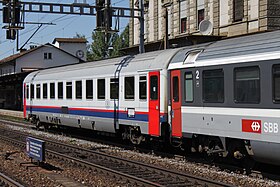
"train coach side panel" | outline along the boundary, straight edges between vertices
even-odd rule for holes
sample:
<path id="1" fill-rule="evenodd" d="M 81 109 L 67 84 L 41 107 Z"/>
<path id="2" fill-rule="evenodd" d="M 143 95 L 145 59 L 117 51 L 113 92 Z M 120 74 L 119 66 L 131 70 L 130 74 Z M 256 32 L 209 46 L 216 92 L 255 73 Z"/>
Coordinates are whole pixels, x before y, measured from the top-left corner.
<path id="1" fill-rule="evenodd" d="M 187 107 L 183 106 L 182 109 L 183 133 L 188 133 L 201 134 L 224 137 L 229 137 L 242 139 L 247 140 L 252 140 L 268 142 L 280 143 L 280 138 L 279 140 L 280 132 L 279 126 L 280 122 L 280 111 L 271 109 L 258 109 L 236 108 L 228 108 L 206 107 Z"/>

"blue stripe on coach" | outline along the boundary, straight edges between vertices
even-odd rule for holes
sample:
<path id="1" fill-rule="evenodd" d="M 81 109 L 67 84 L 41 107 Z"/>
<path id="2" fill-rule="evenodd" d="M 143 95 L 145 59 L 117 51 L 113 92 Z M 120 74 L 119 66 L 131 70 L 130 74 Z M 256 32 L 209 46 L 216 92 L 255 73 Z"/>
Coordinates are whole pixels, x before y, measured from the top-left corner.
<path id="1" fill-rule="evenodd" d="M 81 109 L 77 110 L 69 108 L 71 109 L 68 110 L 68 114 L 74 115 L 87 116 L 98 117 L 105 118 L 109 118 L 113 119 L 114 117 L 114 112 L 112 111 L 108 111 L 104 110 L 100 111 L 92 111 L 84 109 L 85 110 Z M 127 115 L 127 113 L 121 112 L 119 112 L 119 119 L 128 120 L 141 121 L 148 122 L 148 113 L 146 114 L 137 114 L 137 112 L 135 113 L 135 117 L 133 118 L 129 118 Z M 61 108 L 40 107 L 35 107 L 37 106 L 33 107 L 32 106 L 32 111 L 37 112 L 55 113 L 60 114 L 64 114 L 61 112 Z M 30 106 L 27 106 L 27 111 L 31 112 L 30 111 Z"/>

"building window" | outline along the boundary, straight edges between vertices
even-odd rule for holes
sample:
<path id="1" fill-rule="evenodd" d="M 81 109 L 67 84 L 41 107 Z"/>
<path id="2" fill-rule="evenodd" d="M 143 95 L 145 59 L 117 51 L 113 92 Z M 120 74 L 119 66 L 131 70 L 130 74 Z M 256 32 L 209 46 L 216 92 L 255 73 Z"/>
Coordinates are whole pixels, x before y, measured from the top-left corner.
<path id="1" fill-rule="evenodd" d="M 234 98 L 235 102 L 240 103 L 259 103 L 260 101 L 260 76 L 259 67 L 244 67 L 240 68 L 235 68 L 234 71 Z"/>
<path id="2" fill-rule="evenodd" d="M 66 98 L 68 99 L 72 99 L 72 82 L 66 82 Z"/>
<path id="3" fill-rule="evenodd" d="M 47 99 L 47 83 L 44 83 L 43 86 L 43 98 L 46 99 Z"/>
<path id="4" fill-rule="evenodd" d="M 242 20 L 244 16 L 244 0 L 233 0 L 233 18 L 234 22 L 238 21 L 242 21 Z"/>
<path id="5" fill-rule="evenodd" d="M 139 83 L 139 98 L 143 100 L 146 100 L 147 98 L 147 77 L 145 76 L 140 76 Z"/>
<path id="6" fill-rule="evenodd" d="M 63 99 L 63 82 L 58 82 L 58 99 Z"/>
<path id="7" fill-rule="evenodd" d="M 82 81 L 76 81 L 76 99 L 82 99 Z"/>
<path id="8" fill-rule="evenodd" d="M 187 32 L 187 9 L 188 11 L 187 1 L 185 0 L 181 0 L 179 1 L 180 5 L 179 3 L 180 9 L 180 28 L 181 26 L 180 30 L 182 34 L 183 33 Z"/>
<path id="9" fill-rule="evenodd" d="M 55 98 L 55 83 L 50 83 L 50 98 L 53 99 Z"/>
<path id="10" fill-rule="evenodd" d="M 119 79 L 117 78 L 111 78 L 110 81 L 110 99 L 118 99 L 119 97 Z"/>
<path id="11" fill-rule="evenodd" d="M 44 53 L 44 59 L 52 59 L 52 53 Z"/>
<path id="12" fill-rule="evenodd" d="M 273 101 L 279 103 L 280 103 L 280 65 L 274 65 L 273 68 L 272 72 L 273 70 Z"/>
<path id="13" fill-rule="evenodd" d="M 185 101 L 188 102 L 192 102 L 193 100 L 193 77 L 192 72 L 187 72 L 185 75 Z"/>
<path id="14" fill-rule="evenodd" d="M 134 90 L 135 86 L 134 77 L 125 77 L 125 99 L 134 99 L 134 92 L 135 92 Z"/>
<path id="15" fill-rule="evenodd" d="M 31 99 L 34 99 L 34 84 L 31 84 Z"/>
<path id="16" fill-rule="evenodd" d="M 98 79 L 97 83 L 98 89 L 98 99 L 105 99 L 105 79 Z"/>
<path id="17" fill-rule="evenodd" d="M 181 21 L 181 33 L 186 33 L 187 31 L 187 18 L 182 18 Z"/>
<path id="18" fill-rule="evenodd" d="M 86 99 L 93 99 L 93 80 L 86 80 Z"/>
<path id="19" fill-rule="evenodd" d="M 204 0 L 197 0 L 197 26 L 199 26 L 200 22 L 204 20 L 205 18 L 205 10 L 204 12 L 205 8 L 205 4 Z"/>
<path id="20" fill-rule="evenodd" d="M 224 102 L 224 73 L 222 69 L 219 69 L 215 70 L 209 70 L 203 71 L 203 100 L 204 102 L 215 103 L 220 103 Z"/>

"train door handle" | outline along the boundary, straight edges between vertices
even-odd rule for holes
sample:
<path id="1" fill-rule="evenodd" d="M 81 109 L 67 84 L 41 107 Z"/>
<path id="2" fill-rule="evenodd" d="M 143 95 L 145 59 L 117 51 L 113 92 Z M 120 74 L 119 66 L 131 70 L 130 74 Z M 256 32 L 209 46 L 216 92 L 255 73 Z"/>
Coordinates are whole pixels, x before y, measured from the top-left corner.
<path id="1" fill-rule="evenodd" d="M 157 111 L 159 109 L 157 105 L 156 108 Z"/>

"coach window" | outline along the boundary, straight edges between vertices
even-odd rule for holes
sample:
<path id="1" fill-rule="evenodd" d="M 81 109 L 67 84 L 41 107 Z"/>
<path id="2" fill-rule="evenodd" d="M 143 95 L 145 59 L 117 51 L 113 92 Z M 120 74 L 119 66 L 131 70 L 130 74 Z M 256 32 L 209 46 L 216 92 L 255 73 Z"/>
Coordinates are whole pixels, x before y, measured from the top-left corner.
<path id="1" fill-rule="evenodd" d="M 125 77 L 125 99 L 134 99 L 134 92 L 135 92 L 134 90 L 135 86 L 134 77 Z"/>
<path id="2" fill-rule="evenodd" d="M 58 99 L 63 99 L 63 82 L 58 82 Z"/>
<path id="3" fill-rule="evenodd" d="M 26 88 L 26 98 L 29 99 L 29 85 L 27 85 Z"/>
<path id="4" fill-rule="evenodd" d="M 173 96 L 173 102 L 179 102 L 179 80 L 178 76 L 174 76 L 172 81 L 172 85 L 173 91 L 172 90 L 173 94 L 172 94 Z"/>
<path id="5" fill-rule="evenodd" d="M 110 99 L 118 99 L 119 97 L 119 79 L 117 78 L 111 78 L 110 81 Z"/>
<path id="6" fill-rule="evenodd" d="M 185 75 L 185 101 L 188 102 L 193 102 L 193 77 L 192 72 L 187 72 Z"/>
<path id="7" fill-rule="evenodd" d="M 273 102 L 280 103 L 280 65 L 274 65 L 273 68 Z"/>
<path id="8" fill-rule="evenodd" d="M 93 99 L 93 80 L 86 80 L 86 99 Z"/>
<path id="9" fill-rule="evenodd" d="M 151 76 L 150 79 L 150 100 L 158 100 L 158 76 Z"/>
<path id="10" fill-rule="evenodd" d="M 98 88 L 98 90 L 97 93 L 98 91 L 97 95 L 98 99 L 105 99 L 105 79 L 98 79 L 97 83 L 98 85 L 97 84 Z"/>
<path id="11" fill-rule="evenodd" d="M 82 81 L 76 81 L 76 99 L 82 99 Z"/>
<path id="12" fill-rule="evenodd" d="M 235 102 L 240 103 L 259 103 L 260 101 L 260 76 L 259 67 L 244 67 L 240 68 L 235 68 L 234 71 L 235 78 L 234 87 L 234 98 Z"/>
<path id="13" fill-rule="evenodd" d="M 72 82 L 66 82 L 66 98 L 68 99 L 72 99 Z"/>
<path id="14" fill-rule="evenodd" d="M 41 86 L 42 85 L 38 84 L 36 86 L 36 99 L 40 99 L 41 90 Z"/>
<path id="15" fill-rule="evenodd" d="M 147 77 L 145 76 L 140 76 L 139 81 L 139 95 L 140 99 L 145 100 L 147 99 Z"/>
<path id="16" fill-rule="evenodd" d="M 31 99 L 34 99 L 34 84 L 31 84 Z"/>
<path id="17" fill-rule="evenodd" d="M 203 71 L 203 100 L 204 102 L 213 103 L 220 103 L 224 102 L 224 73 L 222 69 L 217 69 L 213 70 L 209 70 Z"/>
<path id="18" fill-rule="evenodd" d="M 46 99 L 47 99 L 47 83 L 44 83 L 43 86 L 43 98 Z"/>
<path id="19" fill-rule="evenodd" d="M 50 98 L 53 99 L 55 98 L 55 83 L 50 83 Z"/>

